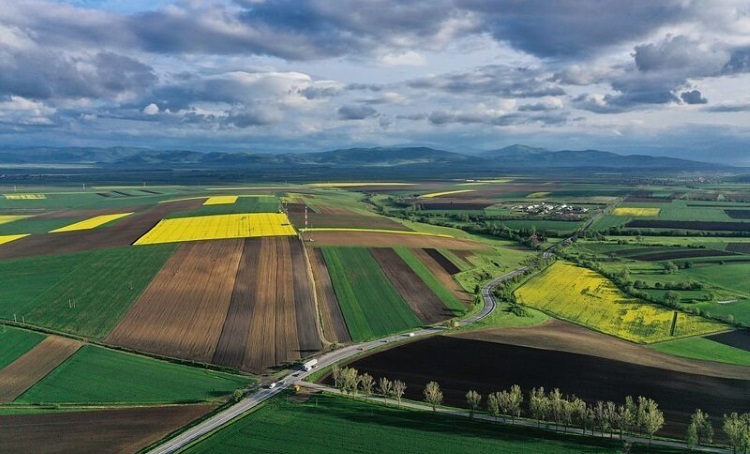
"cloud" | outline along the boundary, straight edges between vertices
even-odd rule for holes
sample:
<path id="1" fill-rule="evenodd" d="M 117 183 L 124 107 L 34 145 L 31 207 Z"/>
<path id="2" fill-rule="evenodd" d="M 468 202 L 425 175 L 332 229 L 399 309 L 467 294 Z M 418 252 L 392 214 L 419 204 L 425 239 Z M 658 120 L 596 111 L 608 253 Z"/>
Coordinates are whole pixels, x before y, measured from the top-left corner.
<path id="1" fill-rule="evenodd" d="M 158 114 L 160 110 L 158 106 L 154 103 L 152 103 L 144 107 L 144 108 L 142 112 L 147 115 L 154 115 Z"/>
<path id="2" fill-rule="evenodd" d="M 553 96 L 561 96 L 566 93 L 560 86 L 550 80 L 549 75 L 540 70 L 521 67 L 515 67 L 503 65 L 488 65 L 469 71 L 456 72 L 442 75 L 408 81 L 407 85 L 414 89 L 439 90 L 454 94 L 472 94 L 505 97 L 523 98 Z"/>
<path id="3" fill-rule="evenodd" d="M 57 110 L 41 102 L 31 100 L 18 96 L 10 96 L 5 99 L 0 101 L 0 122 L 15 125 L 38 126 L 49 126 L 56 122 L 52 119 Z"/>
<path id="4" fill-rule="evenodd" d="M 700 91 L 696 90 L 692 90 L 681 93 L 680 98 L 687 104 L 706 104 L 708 101 L 701 93 Z"/>
<path id="5" fill-rule="evenodd" d="M 346 104 L 348 105 L 341 106 L 338 110 L 338 114 L 340 119 L 345 120 L 361 120 L 377 116 L 378 115 L 377 111 L 373 108 L 369 106 L 365 105 L 353 104 Z"/>

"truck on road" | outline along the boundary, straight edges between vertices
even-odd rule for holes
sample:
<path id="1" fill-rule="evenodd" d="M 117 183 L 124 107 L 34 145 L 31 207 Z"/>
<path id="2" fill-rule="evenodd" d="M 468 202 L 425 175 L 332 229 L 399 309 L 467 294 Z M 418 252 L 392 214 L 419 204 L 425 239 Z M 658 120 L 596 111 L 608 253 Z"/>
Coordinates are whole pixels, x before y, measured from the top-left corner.
<path id="1" fill-rule="evenodd" d="M 318 363 L 317 359 L 314 358 L 307 361 L 302 364 L 304 371 L 309 371 L 313 369 Z"/>

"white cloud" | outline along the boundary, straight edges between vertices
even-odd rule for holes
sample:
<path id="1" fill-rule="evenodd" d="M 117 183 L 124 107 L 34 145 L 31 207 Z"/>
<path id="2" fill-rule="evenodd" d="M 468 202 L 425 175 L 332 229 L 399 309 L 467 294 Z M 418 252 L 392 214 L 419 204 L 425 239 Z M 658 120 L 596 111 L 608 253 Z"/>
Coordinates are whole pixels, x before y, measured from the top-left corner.
<path id="1" fill-rule="evenodd" d="M 147 115 L 154 115 L 158 114 L 160 110 L 157 104 L 153 103 L 151 103 L 144 108 L 142 112 Z"/>

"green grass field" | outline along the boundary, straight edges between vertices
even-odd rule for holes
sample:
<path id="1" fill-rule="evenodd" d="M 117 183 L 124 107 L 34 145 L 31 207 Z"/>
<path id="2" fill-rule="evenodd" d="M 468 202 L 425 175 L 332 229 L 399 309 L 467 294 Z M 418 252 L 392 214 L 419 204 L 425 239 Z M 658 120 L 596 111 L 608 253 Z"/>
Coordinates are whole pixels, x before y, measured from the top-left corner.
<path id="1" fill-rule="evenodd" d="M 176 245 L 160 245 L 156 246 L 107 249 L 55 256 L 44 256 L 0 261 L 0 299 L 3 303 L 0 309 L 0 319 L 13 320 L 14 314 L 19 321 L 94 338 L 102 338 L 115 326 L 157 273 L 175 249 Z M 74 299 L 75 307 L 71 307 Z"/>
<path id="2" fill-rule="evenodd" d="M 133 206 L 141 206 L 155 203 L 163 200 L 172 199 L 177 195 L 184 197 L 186 192 L 176 187 L 135 187 L 125 188 L 121 187 L 103 188 L 88 188 L 84 191 L 78 186 L 73 188 L 25 188 L 17 193 L 44 194 L 44 199 L 13 200 L 4 198 L 4 194 L 14 195 L 12 188 L 0 191 L 0 210 L 39 210 L 54 211 L 76 209 L 89 209 L 122 208 Z M 121 191 L 129 195 L 125 196 L 111 192 L 115 190 Z M 154 194 L 143 190 L 158 192 L 160 194 Z M 199 188 L 189 188 L 197 191 Z"/>
<path id="3" fill-rule="evenodd" d="M 358 341 L 370 339 L 420 326 L 421 323 L 381 270 L 378 264 L 366 248 L 326 247 L 322 249 L 333 284 L 334 289 L 347 326 L 353 340 Z"/>
<path id="4" fill-rule="evenodd" d="M 30 350 L 37 344 L 42 341 L 45 337 L 44 335 L 3 325 L 0 329 L 0 369 L 5 367 Z"/>
<path id="5" fill-rule="evenodd" d="M 537 231 L 557 232 L 559 234 L 567 234 L 575 232 L 581 225 L 583 223 L 579 221 L 536 220 L 503 220 L 501 221 L 496 221 L 496 225 L 504 225 L 514 230 L 534 227 Z"/>
<path id="6" fill-rule="evenodd" d="M 177 364 L 88 345 L 83 347 L 70 358 L 16 400 L 19 403 L 54 403 L 101 404 L 169 403 L 203 401 L 219 399 L 252 382 L 251 378 Z"/>
<path id="7" fill-rule="evenodd" d="M 84 220 L 81 217 L 60 219 L 36 219 L 32 217 L 0 225 L 0 235 L 25 234 L 46 234 L 52 230 L 60 228 L 82 220 Z"/>
<path id="8" fill-rule="evenodd" d="M 673 355 L 696 359 L 746 366 L 750 366 L 750 352 L 729 346 L 705 338 L 697 337 L 665 342 L 650 347 L 656 350 Z"/>
<path id="9" fill-rule="evenodd" d="M 454 311 L 463 312 L 466 308 L 457 298 L 452 292 L 443 287 L 437 279 L 424 264 L 420 261 L 405 247 L 396 247 L 394 249 L 397 253 L 432 291 L 441 301 L 445 307 Z"/>
<path id="10" fill-rule="evenodd" d="M 274 400 L 215 434 L 180 452 L 184 454 L 220 453 L 224 454 L 255 453 L 287 453 L 296 452 L 310 454 L 363 453 L 409 453 L 418 454 L 467 453 L 525 454 L 540 453 L 551 454 L 614 453 L 623 446 L 619 440 L 587 438 L 544 432 L 531 428 L 514 427 L 470 420 L 466 418 L 435 415 L 428 412 L 398 409 L 330 395 L 313 395 L 303 403 L 281 397 Z M 653 446 L 650 453 L 663 453 L 669 452 Z M 636 446 L 631 452 L 646 452 L 644 447 Z"/>

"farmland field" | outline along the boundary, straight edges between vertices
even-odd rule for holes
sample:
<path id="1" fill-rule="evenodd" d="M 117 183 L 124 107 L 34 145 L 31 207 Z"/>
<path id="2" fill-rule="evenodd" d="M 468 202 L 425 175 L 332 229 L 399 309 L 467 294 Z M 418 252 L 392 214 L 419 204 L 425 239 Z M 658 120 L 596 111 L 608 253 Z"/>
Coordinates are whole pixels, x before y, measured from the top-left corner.
<path id="1" fill-rule="evenodd" d="M 334 289 L 352 339 L 356 341 L 364 340 L 420 326 L 421 322 L 390 283 L 369 251 L 364 248 L 332 248 L 323 248 L 323 253 L 333 284 Z"/>
<path id="2" fill-rule="evenodd" d="M 244 195 L 242 196 L 231 196 L 236 198 L 233 202 L 229 202 L 230 198 L 217 198 L 222 196 L 214 196 L 207 199 L 195 209 L 193 210 L 170 214 L 168 218 L 174 218 L 221 215 L 252 213 L 257 214 L 262 213 L 279 214 L 279 199 L 272 195 Z M 223 203 L 208 202 L 213 199 L 223 201 Z"/>
<path id="3" fill-rule="evenodd" d="M 35 257 L 0 261 L 0 298 L 3 302 L 0 312 L 0 317 L 13 321 L 14 313 L 19 321 L 23 319 L 28 323 L 95 338 L 102 338 L 114 327 L 173 252 L 174 246 L 168 245 L 143 248 L 122 248 L 91 251 L 65 255 Z"/>
<path id="4" fill-rule="evenodd" d="M 695 337 L 696 338 L 681 339 L 673 341 L 657 344 L 652 347 L 656 350 L 678 356 L 737 365 L 750 366 L 750 352 L 744 350 L 721 344 L 707 338 Z"/>
<path id="5" fill-rule="evenodd" d="M 471 388 L 483 395 L 518 384 L 527 393 L 534 387 L 544 386 L 547 390 L 557 387 L 565 394 L 573 394 L 591 403 L 600 400 L 622 402 L 627 395 L 651 397 L 657 401 L 665 416 L 666 424 L 660 434 L 683 437 L 691 414 L 699 407 L 716 418 L 713 426 L 718 427 L 720 415 L 733 411 L 744 412 L 750 411 L 750 375 L 746 367 L 721 365 L 734 370 L 743 369 L 745 379 L 719 377 L 675 371 L 664 367 L 643 366 L 631 359 L 624 361 L 558 350 L 559 347 L 534 348 L 448 336 L 435 336 L 355 360 L 351 365 L 361 373 L 366 372 L 376 378 L 385 376 L 392 380 L 403 380 L 407 385 L 405 397 L 416 400 L 423 400 L 422 391 L 427 382 L 433 380 L 438 382 L 445 396 L 445 404 L 465 408 L 465 394 Z"/>
<path id="6" fill-rule="evenodd" d="M 427 454 L 460 453 L 472 454 L 486 452 L 502 454 L 540 452 L 551 454 L 610 453 L 620 446 L 617 441 L 574 438 L 544 432 L 544 438 L 538 438 L 542 433 L 532 429 L 514 428 L 417 411 L 398 409 L 325 394 L 317 394 L 302 402 L 296 399 L 274 399 L 255 412 L 246 416 L 204 440 L 181 452 L 183 454 L 267 452 L 301 452 L 313 454 L 406 452 Z M 652 447 L 652 452 L 659 453 L 658 449 Z M 637 447 L 631 452 L 642 452 Z"/>
<path id="7" fill-rule="evenodd" d="M 304 232 L 303 236 L 306 240 L 313 239 L 315 246 L 354 246 L 377 247 L 388 247 L 401 246 L 419 248 L 477 249 L 485 249 L 486 245 L 474 241 L 438 235 L 424 234 L 415 234 L 415 232 L 390 231 L 357 229 L 338 229 L 334 230 L 312 229 Z"/>
<path id="8" fill-rule="evenodd" d="M 520 287 L 516 292 L 519 301 L 530 306 L 605 333 L 633 341 L 647 343 L 682 337 L 726 330 L 727 326 L 716 322 L 653 305 L 645 304 L 628 297 L 618 289 L 608 280 L 593 271 L 558 261 Z M 671 327 L 676 313 L 676 325 Z"/>
<path id="9" fill-rule="evenodd" d="M 431 198 L 442 197 L 448 195 L 454 195 L 456 194 L 473 192 L 476 190 L 470 189 L 463 189 L 461 190 L 456 190 L 440 192 L 436 192 L 424 194 L 419 197 L 422 198 L 427 198 L 425 199 Z"/>
<path id="10" fill-rule="evenodd" d="M 321 248 L 310 248 L 308 251 L 308 256 L 310 260 L 315 281 L 318 300 L 318 306 L 321 316 L 322 326 L 326 339 L 333 343 L 347 342 L 352 341 L 339 305 Z"/>
<path id="11" fill-rule="evenodd" d="M 187 405 L 183 406 L 147 407 L 98 410 L 85 410 L 57 412 L 36 412 L 13 415 L 0 415 L 0 452 L 7 453 L 63 454 L 97 454 L 101 453 L 122 454 L 131 454 L 159 440 L 171 432 L 187 424 L 212 410 L 214 405 Z"/>
<path id="12" fill-rule="evenodd" d="M 167 219 L 160 221 L 155 227 L 133 244 L 140 245 L 207 240 L 272 236 L 290 236 L 297 235 L 285 214 L 271 213 L 248 213 L 244 214 L 236 214 L 201 216 Z"/>
<path id="13" fill-rule="evenodd" d="M 4 235 L 0 236 L 0 245 L 2 245 L 25 237 L 29 235 L 26 234 L 19 234 L 15 235 Z"/>
<path id="14" fill-rule="evenodd" d="M 243 246 L 243 240 L 236 239 L 219 241 L 185 243 L 180 246 L 134 304 L 132 308 L 107 338 L 110 343 L 157 354 L 206 362 L 211 360 L 228 310 Z"/>
<path id="15" fill-rule="evenodd" d="M 238 196 L 214 196 L 207 198 L 203 205 L 215 205 L 230 204 L 234 204 L 238 200 Z"/>
<path id="16" fill-rule="evenodd" d="M 86 345 L 17 399 L 16 403 L 59 403 L 100 404 L 167 403 L 213 401 L 230 394 L 236 389 L 249 385 L 251 378 L 171 363 L 94 346 Z"/>
<path id="17" fill-rule="evenodd" d="M 462 312 L 466 309 L 459 299 L 460 298 L 466 300 L 468 295 L 464 293 L 450 275 L 445 271 L 445 267 L 439 264 L 440 271 L 433 264 L 437 262 L 434 258 L 434 255 L 428 252 L 436 250 L 416 250 L 400 247 L 394 249 L 398 254 L 411 269 L 432 291 L 441 301 L 446 308 L 452 311 Z"/>
<path id="18" fill-rule="evenodd" d="M 91 229 L 96 228 L 122 218 L 134 214 L 132 213 L 121 213 L 119 214 L 103 215 L 94 217 L 52 230 L 50 233 L 57 233 Z"/>
<path id="19" fill-rule="evenodd" d="M 626 216 L 643 217 L 658 216 L 661 210 L 660 208 L 647 208 L 625 207 L 618 207 L 613 210 L 612 214 L 616 216 Z"/>
<path id="20" fill-rule="evenodd" d="M 57 336 L 48 336 L 26 353 L 4 368 L 0 370 L 0 402 L 11 402 L 42 379 L 76 352 L 82 346 L 81 342 Z"/>
<path id="21" fill-rule="evenodd" d="M 35 332 L 23 330 L 3 325 L 0 329 L 0 371 L 2 369 L 30 350 L 45 338 L 45 336 Z"/>

